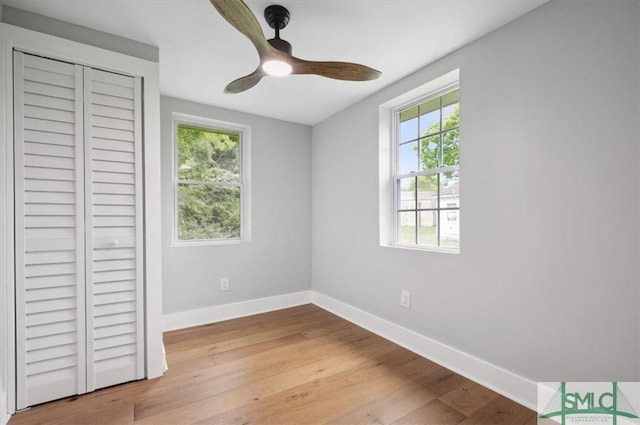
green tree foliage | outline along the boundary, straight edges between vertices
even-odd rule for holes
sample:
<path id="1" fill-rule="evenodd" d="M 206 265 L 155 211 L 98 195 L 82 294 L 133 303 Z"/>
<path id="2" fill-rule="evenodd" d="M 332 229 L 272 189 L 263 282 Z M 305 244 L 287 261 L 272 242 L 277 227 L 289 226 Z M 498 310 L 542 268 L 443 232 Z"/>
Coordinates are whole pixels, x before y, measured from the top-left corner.
<path id="1" fill-rule="evenodd" d="M 240 237 L 240 210 L 241 212 L 239 134 L 179 125 L 177 130 L 178 156 L 178 207 L 179 211 L 178 238 L 182 240 L 227 239 Z"/>
<path id="2" fill-rule="evenodd" d="M 450 114 L 443 116 L 442 129 L 442 161 L 440 155 L 440 134 L 436 134 L 428 137 L 420 143 L 420 159 L 424 169 L 433 169 L 442 166 L 456 165 L 459 161 L 459 106 L 456 105 Z M 424 132 L 423 136 L 440 132 L 440 122 L 435 122 L 428 130 Z"/>
<path id="3" fill-rule="evenodd" d="M 435 122 L 422 134 L 423 138 L 420 143 L 420 159 L 423 170 L 434 169 L 444 166 L 457 165 L 459 162 L 459 107 L 457 104 L 449 114 L 443 116 L 442 129 L 442 133 L 440 133 L 440 122 Z M 416 177 L 419 190 L 429 191 L 433 191 L 437 190 L 438 178 L 435 175 L 431 176 L 426 176 Z M 458 181 L 458 172 L 455 171 L 442 176 L 447 180 L 441 183 L 445 186 L 452 184 Z M 415 180 L 413 180 L 408 188 L 410 190 L 415 189 Z M 440 150 L 440 144 L 442 141 L 442 156 Z"/>
<path id="4" fill-rule="evenodd" d="M 215 132 L 210 130 L 179 125 L 178 130 L 178 179 L 183 180 L 189 180 L 213 182 L 240 182 L 239 139 L 238 133 Z"/>

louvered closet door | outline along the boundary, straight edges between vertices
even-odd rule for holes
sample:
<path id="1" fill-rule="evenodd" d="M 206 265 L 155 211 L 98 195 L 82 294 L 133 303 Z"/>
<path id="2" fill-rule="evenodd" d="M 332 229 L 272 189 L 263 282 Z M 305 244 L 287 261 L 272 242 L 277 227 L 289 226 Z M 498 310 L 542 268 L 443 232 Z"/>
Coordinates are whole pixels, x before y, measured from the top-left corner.
<path id="1" fill-rule="evenodd" d="M 144 377 L 144 367 L 142 277 L 142 233 L 141 130 L 140 79 L 93 69 L 86 67 L 84 81 L 85 103 L 85 132 L 86 182 L 85 188 L 87 239 L 87 274 L 89 284 L 87 288 L 87 390 L 91 390 Z"/>
<path id="2" fill-rule="evenodd" d="M 15 202 L 16 330 L 17 407 L 21 408 L 38 403 L 86 391 L 85 345 L 85 268 L 83 183 L 84 179 L 82 78 L 82 67 L 16 52 L 14 56 Z"/>
<path id="3" fill-rule="evenodd" d="M 14 52 L 15 177 L 17 408 L 24 407 L 144 377 L 143 292 L 141 109 L 141 79 Z"/>

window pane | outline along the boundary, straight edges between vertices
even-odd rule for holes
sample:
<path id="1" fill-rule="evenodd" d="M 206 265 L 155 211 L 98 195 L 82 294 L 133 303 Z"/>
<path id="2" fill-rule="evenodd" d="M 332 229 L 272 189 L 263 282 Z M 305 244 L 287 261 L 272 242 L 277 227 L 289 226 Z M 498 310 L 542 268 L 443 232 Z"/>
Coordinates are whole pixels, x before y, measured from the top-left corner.
<path id="1" fill-rule="evenodd" d="M 426 170 L 438 168 L 440 164 L 439 158 L 440 134 L 421 139 L 420 144 L 420 161 L 422 166 L 421 170 Z"/>
<path id="2" fill-rule="evenodd" d="M 419 164 L 418 141 L 401 144 L 399 147 L 399 158 L 398 156 L 400 174 L 407 174 L 411 172 L 415 172 L 420 170 Z"/>
<path id="3" fill-rule="evenodd" d="M 455 104 L 442 109 L 444 110 L 442 111 L 443 117 L 443 130 L 454 128 L 459 128 L 459 104 Z"/>
<path id="4" fill-rule="evenodd" d="M 459 179 L 459 171 L 455 171 L 451 172 L 440 174 L 440 208 L 444 208 L 453 206 L 458 207 L 460 206 Z"/>
<path id="5" fill-rule="evenodd" d="M 416 244 L 416 226 L 415 228 L 416 213 L 412 211 L 413 212 L 399 212 L 397 226 L 398 224 L 398 242 L 405 244 Z"/>
<path id="6" fill-rule="evenodd" d="M 185 125 L 178 125 L 177 133 L 178 155 L 178 180 L 210 181 L 215 182 L 240 182 L 240 162 L 239 133 L 227 132 L 193 127 Z"/>
<path id="7" fill-rule="evenodd" d="M 400 123 L 400 143 L 405 142 L 413 140 L 417 140 L 419 136 L 418 133 L 419 130 L 418 125 L 418 107 L 417 105 L 413 107 L 405 110 L 399 113 Z"/>
<path id="8" fill-rule="evenodd" d="M 436 133 L 440 131 L 440 99 L 436 98 L 419 105 L 420 119 L 420 134 L 423 136 Z"/>
<path id="9" fill-rule="evenodd" d="M 459 164 L 459 130 L 456 129 L 443 133 L 442 137 L 443 149 L 443 166 L 455 165 Z"/>
<path id="10" fill-rule="evenodd" d="M 456 128 L 459 126 L 459 90 L 455 91 L 447 94 L 442 97 L 443 105 L 442 113 L 443 131 L 447 129 Z"/>
<path id="11" fill-rule="evenodd" d="M 460 222 L 459 218 L 460 210 L 444 210 L 440 212 L 440 246 L 458 248 L 460 243 Z"/>
<path id="12" fill-rule="evenodd" d="M 236 186 L 222 186 L 198 184 L 178 184 L 178 240 L 230 239 L 240 238 L 240 188 Z"/>
<path id="13" fill-rule="evenodd" d="M 416 177 L 401 179 L 398 182 L 399 186 L 398 195 L 399 193 L 398 205 L 398 209 L 404 210 L 405 209 L 415 209 L 416 207 L 415 191 Z"/>
<path id="14" fill-rule="evenodd" d="M 442 96 L 442 103 L 443 107 L 448 107 L 446 106 L 454 105 L 459 103 L 459 89 L 457 89 L 453 91 L 446 94 Z"/>
<path id="15" fill-rule="evenodd" d="M 423 245 L 433 246 L 437 246 L 437 211 L 420 211 L 418 217 L 418 244 Z"/>
<path id="16" fill-rule="evenodd" d="M 418 192 L 417 196 L 418 200 L 418 209 L 429 209 L 438 207 L 437 199 L 438 193 L 438 175 L 429 175 L 427 176 L 419 176 L 417 180 L 418 184 Z"/>

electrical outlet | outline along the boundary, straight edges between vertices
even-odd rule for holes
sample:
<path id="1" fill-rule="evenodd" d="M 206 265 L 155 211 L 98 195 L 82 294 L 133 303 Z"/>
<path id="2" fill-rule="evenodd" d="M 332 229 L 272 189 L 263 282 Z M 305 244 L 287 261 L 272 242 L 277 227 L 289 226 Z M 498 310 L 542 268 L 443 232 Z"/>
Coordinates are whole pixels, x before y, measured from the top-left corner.
<path id="1" fill-rule="evenodd" d="M 229 291 L 230 289 L 230 282 L 228 277 L 224 277 L 220 279 L 220 291 Z"/>
<path id="2" fill-rule="evenodd" d="M 411 308 L 410 307 L 411 298 L 411 294 L 409 291 L 403 290 L 401 292 L 401 298 L 400 302 L 401 306 L 407 309 Z"/>

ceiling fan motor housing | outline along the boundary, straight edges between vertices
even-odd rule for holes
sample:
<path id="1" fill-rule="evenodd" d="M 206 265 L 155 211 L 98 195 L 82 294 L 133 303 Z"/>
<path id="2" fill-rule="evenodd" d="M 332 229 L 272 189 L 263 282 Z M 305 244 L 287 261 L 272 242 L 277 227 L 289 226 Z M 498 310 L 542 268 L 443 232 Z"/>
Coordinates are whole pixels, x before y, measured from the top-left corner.
<path id="1" fill-rule="evenodd" d="M 290 13 L 285 7 L 278 5 L 272 5 L 265 8 L 264 15 L 266 21 L 271 28 L 275 29 L 275 37 L 271 39 L 267 40 L 274 48 L 290 55 L 292 54 L 292 47 L 290 43 L 280 38 L 279 33 L 280 30 L 286 27 L 289 22 L 290 17 Z"/>
<path id="2" fill-rule="evenodd" d="M 264 12 L 264 16 L 266 21 L 270 27 L 278 31 L 286 27 L 289 21 L 290 17 L 289 11 L 284 7 L 280 5 L 271 5 L 266 8 Z"/>
<path id="3" fill-rule="evenodd" d="M 292 54 L 292 48 L 291 44 L 284 40 L 278 37 L 267 40 L 274 48 L 290 55 Z"/>

